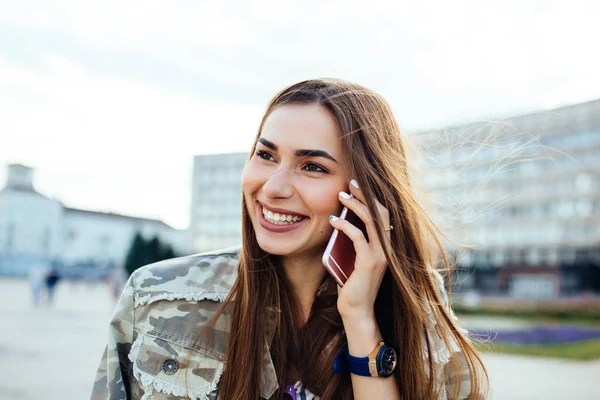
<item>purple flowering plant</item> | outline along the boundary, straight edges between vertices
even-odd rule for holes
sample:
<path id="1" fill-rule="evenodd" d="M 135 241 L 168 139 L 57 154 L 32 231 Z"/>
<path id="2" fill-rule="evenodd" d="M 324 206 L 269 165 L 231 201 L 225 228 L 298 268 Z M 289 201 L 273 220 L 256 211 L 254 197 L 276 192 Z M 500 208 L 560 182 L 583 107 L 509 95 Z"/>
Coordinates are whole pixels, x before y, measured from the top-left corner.
<path id="1" fill-rule="evenodd" d="M 477 340 L 511 343 L 516 344 L 562 344 L 594 339 L 600 339 L 600 329 L 595 329 L 570 326 L 561 326 L 557 327 L 543 326 L 516 330 L 498 331 L 470 331 L 468 335 Z"/>

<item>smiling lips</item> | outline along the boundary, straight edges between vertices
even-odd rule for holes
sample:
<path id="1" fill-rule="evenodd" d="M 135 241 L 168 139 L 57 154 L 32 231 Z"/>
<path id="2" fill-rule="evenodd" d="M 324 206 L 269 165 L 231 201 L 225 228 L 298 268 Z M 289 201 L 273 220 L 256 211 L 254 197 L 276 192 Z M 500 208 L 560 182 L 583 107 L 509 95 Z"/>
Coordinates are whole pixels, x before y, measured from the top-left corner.
<path id="1" fill-rule="evenodd" d="M 286 210 L 276 209 L 269 209 L 259 202 L 257 202 L 259 207 L 257 209 L 260 225 L 267 230 L 275 232 L 287 232 L 295 229 L 302 225 L 304 221 L 309 219 L 308 217 L 295 213 L 290 212 Z"/>

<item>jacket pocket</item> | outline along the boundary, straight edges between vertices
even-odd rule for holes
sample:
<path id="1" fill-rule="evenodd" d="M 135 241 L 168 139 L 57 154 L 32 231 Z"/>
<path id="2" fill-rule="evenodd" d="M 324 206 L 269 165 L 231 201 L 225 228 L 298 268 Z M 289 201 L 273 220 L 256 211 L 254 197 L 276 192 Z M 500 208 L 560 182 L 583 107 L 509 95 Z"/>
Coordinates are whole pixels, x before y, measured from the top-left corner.
<path id="1" fill-rule="evenodd" d="M 224 368 L 224 362 L 216 358 L 195 350 L 190 351 L 189 347 L 179 343 L 145 333 L 139 333 L 132 345 L 129 358 L 133 365 L 133 373 L 143 393 L 142 399 L 167 399 L 188 398 L 201 400 L 216 399 L 217 395 L 218 383 Z"/>

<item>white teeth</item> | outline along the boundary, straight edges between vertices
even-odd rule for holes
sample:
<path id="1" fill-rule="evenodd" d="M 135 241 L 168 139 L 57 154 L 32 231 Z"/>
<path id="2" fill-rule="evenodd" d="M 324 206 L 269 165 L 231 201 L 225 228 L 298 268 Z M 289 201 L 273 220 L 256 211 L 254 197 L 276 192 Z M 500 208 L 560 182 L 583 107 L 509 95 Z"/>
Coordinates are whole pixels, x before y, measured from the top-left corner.
<path id="1" fill-rule="evenodd" d="M 263 208 L 263 214 L 265 218 L 271 223 L 280 225 L 293 223 L 298 222 L 304 219 L 303 217 L 294 216 L 290 215 L 284 215 L 276 213 L 272 213 L 272 212 Z"/>

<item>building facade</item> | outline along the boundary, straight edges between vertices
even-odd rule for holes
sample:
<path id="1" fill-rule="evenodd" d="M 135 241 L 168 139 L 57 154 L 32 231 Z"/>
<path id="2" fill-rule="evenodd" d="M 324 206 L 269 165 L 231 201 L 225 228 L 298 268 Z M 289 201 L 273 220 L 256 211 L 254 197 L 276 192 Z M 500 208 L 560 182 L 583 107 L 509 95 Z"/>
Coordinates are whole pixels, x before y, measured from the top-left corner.
<path id="1" fill-rule="evenodd" d="M 508 119 L 466 125 L 418 134 L 426 167 L 424 171 L 427 191 L 437 208 L 438 221 L 457 242 L 476 246 L 476 251 L 457 246 L 449 246 L 464 269 L 458 280 L 461 284 L 459 292 L 475 289 L 488 294 L 509 295 L 517 297 L 546 298 L 600 290 L 600 99 L 552 110 L 527 114 Z"/>
<path id="2" fill-rule="evenodd" d="M 435 221 L 454 242 L 475 246 L 473 251 L 449 242 L 447 247 L 461 267 L 456 292 L 479 291 L 483 293 L 521 297 L 546 298 L 589 291 L 600 291 L 599 273 L 600 259 L 600 99 L 547 111 L 530 113 L 511 118 L 470 124 L 409 135 L 419 147 L 417 164 L 422 167 L 412 182 L 423 185 L 423 203 L 430 211 Z M 240 223 L 241 201 L 240 176 L 247 157 L 246 152 L 195 157 L 191 217 L 195 249 L 201 251 L 241 243 Z"/>
<path id="3" fill-rule="evenodd" d="M 33 168 L 18 164 L 8 165 L 8 171 L 6 185 L 0 192 L 0 274 L 25 275 L 30 266 L 42 263 L 70 267 L 84 266 L 109 268 L 123 263 L 130 244 L 136 232 L 140 232 L 146 238 L 157 236 L 163 241 L 170 244 L 178 254 L 188 254 L 192 252 L 191 238 L 187 230 L 177 230 L 158 220 L 140 218 L 117 214 L 83 210 L 66 207 L 58 200 L 49 198 L 36 191 L 33 184 L 34 172 Z"/>
<path id="4" fill-rule="evenodd" d="M 232 246 L 241 243 L 241 174 L 247 158 L 248 153 L 227 153 L 229 154 L 199 155 L 194 158 L 190 226 L 195 250 L 199 252 Z"/>

